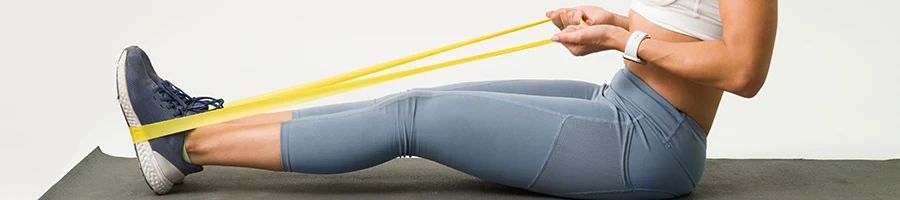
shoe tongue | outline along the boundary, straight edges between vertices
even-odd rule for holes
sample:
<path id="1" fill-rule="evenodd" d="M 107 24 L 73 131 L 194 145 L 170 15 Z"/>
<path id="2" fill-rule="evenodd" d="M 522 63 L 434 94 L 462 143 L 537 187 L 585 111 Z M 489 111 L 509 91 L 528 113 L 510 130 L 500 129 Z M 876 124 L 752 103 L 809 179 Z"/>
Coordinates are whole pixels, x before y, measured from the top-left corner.
<path id="1" fill-rule="evenodd" d="M 221 108 L 224 101 L 220 99 L 215 99 L 208 97 L 200 97 L 198 98 L 192 97 L 187 94 L 179 88 L 174 85 L 168 81 L 164 81 L 161 85 L 166 91 L 169 96 L 183 106 L 182 110 L 180 111 L 184 116 L 196 114 L 206 112 L 212 109 L 216 109 Z"/>

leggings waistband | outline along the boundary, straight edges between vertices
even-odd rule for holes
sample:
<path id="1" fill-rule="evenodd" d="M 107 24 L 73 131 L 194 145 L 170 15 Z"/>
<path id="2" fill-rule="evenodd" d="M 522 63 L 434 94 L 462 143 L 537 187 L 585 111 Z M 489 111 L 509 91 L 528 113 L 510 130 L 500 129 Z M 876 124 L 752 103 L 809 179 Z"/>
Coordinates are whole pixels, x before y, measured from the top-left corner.
<path id="1" fill-rule="evenodd" d="M 670 133 L 676 129 L 688 117 L 682 112 L 678 110 L 667 100 L 660 95 L 638 76 L 634 74 L 626 67 L 617 72 L 609 84 L 609 90 L 605 91 L 604 96 L 631 115 L 636 119 L 644 118 L 658 124 L 665 132 Z"/>

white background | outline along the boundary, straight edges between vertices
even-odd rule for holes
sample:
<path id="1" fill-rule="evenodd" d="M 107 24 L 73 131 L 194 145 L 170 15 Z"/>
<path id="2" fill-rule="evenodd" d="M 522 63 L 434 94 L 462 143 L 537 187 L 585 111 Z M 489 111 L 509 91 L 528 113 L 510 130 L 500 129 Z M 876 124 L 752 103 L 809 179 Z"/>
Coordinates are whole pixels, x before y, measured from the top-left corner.
<path id="1" fill-rule="evenodd" d="M 1 199 L 36 199 L 97 145 L 111 155 L 134 157 L 128 132 L 115 98 L 115 64 L 120 51 L 128 45 L 140 45 L 148 52 L 159 73 L 193 95 L 211 95 L 233 100 L 310 81 L 541 19 L 546 10 L 585 4 L 599 5 L 618 13 L 627 13 L 628 1 L 547 0 L 365 1 L 308 0 L 304 1 L 63 1 L 59 0 L 27 1 L 0 1 L 0 80 L 2 113 L 0 147 L 0 191 Z M 900 19 L 899 2 L 886 0 L 834 1 L 781 1 L 778 40 L 768 82 L 756 99 L 743 99 L 733 95 L 726 95 L 709 141 L 708 155 L 714 158 L 900 159 L 900 135 L 896 129 L 899 99 L 900 71 L 896 62 Z M 465 81 L 526 78 L 535 79 L 571 79 L 606 83 L 623 64 L 617 52 L 608 52 L 575 59 L 558 45 L 552 44 L 508 55 L 475 62 L 371 87 L 297 106 L 293 108 L 367 99 L 416 87 L 428 87 Z M 400 67 L 404 69 L 547 38 L 557 31 L 551 24 L 537 27 Z"/>

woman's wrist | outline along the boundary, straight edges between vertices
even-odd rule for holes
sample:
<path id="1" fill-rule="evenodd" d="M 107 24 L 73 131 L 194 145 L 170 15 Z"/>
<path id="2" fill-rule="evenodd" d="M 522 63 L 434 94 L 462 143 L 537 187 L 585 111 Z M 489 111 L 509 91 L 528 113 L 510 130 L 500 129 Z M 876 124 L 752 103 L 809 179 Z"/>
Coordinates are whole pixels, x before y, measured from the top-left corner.
<path id="1" fill-rule="evenodd" d="M 612 14 L 615 16 L 613 25 L 629 30 L 630 24 L 630 19 L 626 16 L 619 15 L 617 14 Z"/>
<path id="2" fill-rule="evenodd" d="M 609 15 L 605 17 L 601 17 L 599 18 L 606 19 L 608 20 L 600 21 L 593 21 L 587 24 L 590 25 L 610 25 L 620 27 L 625 29 L 629 29 L 630 21 L 630 19 L 626 16 L 624 16 L 609 12 L 605 14 Z"/>
<path id="3" fill-rule="evenodd" d="M 609 48 L 617 50 L 621 52 L 625 52 L 625 47 L 627 43 L 630 36 L 630 32 L 623 28 L 619 29 L 614 30 L 616 31 L 608 31 L 607 34 L 607 38 L 605 46 Z"/>

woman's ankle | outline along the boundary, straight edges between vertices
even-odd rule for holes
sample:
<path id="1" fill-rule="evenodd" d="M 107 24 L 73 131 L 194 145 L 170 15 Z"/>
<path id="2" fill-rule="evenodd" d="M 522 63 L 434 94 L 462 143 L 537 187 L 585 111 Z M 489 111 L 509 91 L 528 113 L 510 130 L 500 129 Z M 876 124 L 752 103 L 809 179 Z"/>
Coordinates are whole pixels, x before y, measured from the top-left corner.
<path id="1" fill-rule="evenodd" d="M 184 160 L 189 163 L 199 165 L 203 165 L 203 156 L 208 154 L 210 152 L 209 147 L 200 141 L 199 142 L 200 138 L 192 137 L 195 134 L 190 134 L 194 131 L 187 133 L 185 138 L 183 147 L 182 152 Z"/>

